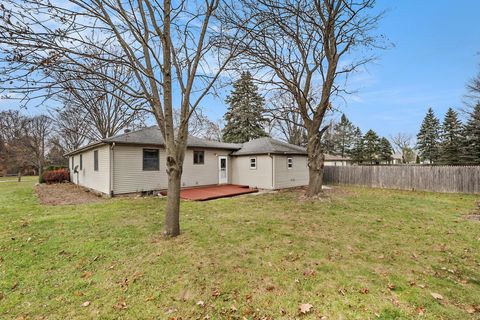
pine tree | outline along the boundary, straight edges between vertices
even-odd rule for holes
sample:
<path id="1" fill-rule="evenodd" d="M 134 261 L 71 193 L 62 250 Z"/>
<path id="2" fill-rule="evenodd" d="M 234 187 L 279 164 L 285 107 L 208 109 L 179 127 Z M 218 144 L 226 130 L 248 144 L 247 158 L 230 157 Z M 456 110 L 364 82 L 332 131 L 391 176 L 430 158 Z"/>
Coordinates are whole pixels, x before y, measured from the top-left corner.
<path id="1" fill-rule="evenodd" d="M 238 143 L 243 143 L 261 137 L 267 136 L 263 126 L 266 120 L 263 116 L 264 108 L 264 99 L 258 92 L 258 88 L 254 83 L 250 72 L 243 72 L 240 79 L 233 84 L 234 88 L 230 96 L 227 97 L 226 101 L 229 105 L 228 109 L 225 115 L 226 124 L 223 130 L 223 139 L 225 142 Z"/>
<path id="2" fill-rule="evenodd" d="M 464 140 L 463 157 L 463 162 L 470 164 L 480 164 L 480 103 L 475 106 L 475 107 L 468 120 L 464 128 L 463 133 Z"/>
<path id="3" fill-rule="evenodd" d="M 417 148 L 422 159 L 430 161 L 430 163 L 434 163 L 438 160 L 440 152 L 439 147 L 439 141 L 440 125 L 439 121 L 435 116 L 432 108 L 429 108 L 425 117 L 423 121 L 419 132 L 417 135 Z"/>
<path id="4" fill-rule="evenodd" d="M 378 136 L 373 130 L 370 130 L 364 135 L 363 140 L 363 155 L 364 161 L 372 163 L 376 163 L 379 157 L 380 149 L 380 143 L 379 145 L 380 140 Z"/>
<path id="5" fill-rule="evenodd" d="M 386 162 L 386 163 L 390 163 L 392 160 L 393 149 L 391 144 L 389 140 L 384 137 L 382 137 L 379 142 L 379 159 Z"/>
<path id="6" fill-rule="evenodd" d="M 462 125 L 458 118 L 458 114 L 450 107 L 445 115 L 442 127 L 441 136 L 441 143 L 440 141 L 441 153 L 439 159 L 441 163 L 446 164 L 456 164 L 460 163 L 461 159 L 462 143 Z"/>
<path id="7" fill-rule="evenodd" d="M 332 141 L 333 145 L 333 154 L 345 157 L 348 155 L 352 148 L 353 142 L 353 138 L 355 127 L 348 119 L 343 113 L 340 120 L 334 127 L 334 132 Z"/>
<path id="8" fill-rule="evenodd" d="M 353 132 L 352 141 L 352 147 L 348 154 L 348 155 L 353 161 L 357 163 L 361 163 L 364 161 L 363 150 L 363 136 L 361 131 L 360 128 L 356 127 Z"/>

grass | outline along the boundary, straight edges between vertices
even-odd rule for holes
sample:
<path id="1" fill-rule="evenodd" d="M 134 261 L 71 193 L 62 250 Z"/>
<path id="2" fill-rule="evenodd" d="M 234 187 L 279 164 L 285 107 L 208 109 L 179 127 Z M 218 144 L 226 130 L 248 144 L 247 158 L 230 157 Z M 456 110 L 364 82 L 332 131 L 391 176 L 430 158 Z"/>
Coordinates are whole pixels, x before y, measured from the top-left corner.
<path id="1" fill-rule="evenodd" d="M 210 319 L 319 319 L 322 315 L 332 319 L 476 319 L 480 315 L 474 312 L 480 301 L 480 222 L 462 218 L 476 209 L 477 196 L 351 188 L 342 188 L 327 201 L 301 201 L 297 192 L 288 192 L 217 200 L 208 202 L 181 202 L 182 235 L 172 240 L 162 240 L 161 235 L 165 199 L 152 198 L 117 198 L 94 204 L 55 207 L 40 205 L 32 190 L 35 179 L 23 183 L 7 182 L 0 184 L 0 319 L 27 319 L 203 319 L 208 315 Z M 314 305 L 308 314 L 300 315 L 298 309 L 303 302 Z M 444 299 L 436 300 L 430 293 L 439 293 Z"/>

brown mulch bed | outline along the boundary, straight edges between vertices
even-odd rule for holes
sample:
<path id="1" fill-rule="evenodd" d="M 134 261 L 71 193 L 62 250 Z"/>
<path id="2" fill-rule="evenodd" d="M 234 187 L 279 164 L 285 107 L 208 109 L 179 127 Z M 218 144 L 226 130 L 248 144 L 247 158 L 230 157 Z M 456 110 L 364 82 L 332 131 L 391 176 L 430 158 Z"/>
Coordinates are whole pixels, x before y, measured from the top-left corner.
<path id="1" fill-rule="evenodd" d="M 58 184 L 42 184 L 36 185 L 35 190 L 38 198 L 41 204 L 50 205 L 67 205 L 74 204 L 97 203 L 106 200 L 100 196 L 81 187 L 70 183 L 60 183 Z"/>

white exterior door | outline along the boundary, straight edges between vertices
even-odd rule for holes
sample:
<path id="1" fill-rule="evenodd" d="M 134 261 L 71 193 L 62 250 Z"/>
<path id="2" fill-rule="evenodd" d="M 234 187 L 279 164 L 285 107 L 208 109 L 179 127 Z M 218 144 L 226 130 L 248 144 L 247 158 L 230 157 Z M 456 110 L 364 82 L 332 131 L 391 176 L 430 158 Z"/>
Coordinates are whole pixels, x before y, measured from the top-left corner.
<path id="1" fill-rule="evenodd" d="M 224 184 L 228 183 L 228 170 L 227 157 L 225 156 L 219 156 L 219 184 Z"/>

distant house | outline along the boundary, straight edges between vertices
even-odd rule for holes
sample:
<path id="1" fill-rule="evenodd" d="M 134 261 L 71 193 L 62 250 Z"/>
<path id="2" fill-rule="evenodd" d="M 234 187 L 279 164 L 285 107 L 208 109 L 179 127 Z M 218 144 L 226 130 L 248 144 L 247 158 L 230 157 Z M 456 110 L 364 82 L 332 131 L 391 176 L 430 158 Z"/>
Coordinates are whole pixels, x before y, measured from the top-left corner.
<path id="1" fill-rule="evenodd" d="M 325 154 L 325 160 L 324 165 L 327 166 L 344 166 L 351 165 L 353 164 L 353 160 L 351 158 L 347 157 L 337 156 L 335 155 Z"/>
<path id="2" fill-rule="evenodd" d="M 270 138 L 260 138 L 241 144 L 226 143 L 211 141 L 189 136 L 183 167 L 182 187 L 191 187 L 221 184 L 236 184 L 265 189 L 276 189 L 308 185 L 307 151 L 303 148 Z M 111 196 L 115 195 L 151 191 L 167 190 L 166 155 L 163 138 L 157 126 L 147 128 L 122 134 L 90 144 L 67 154 L 71 171 L 71 181 L 77 184 Z"/>

